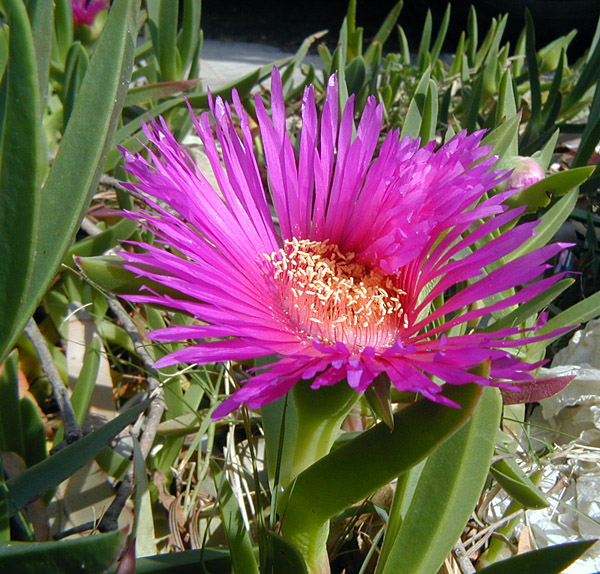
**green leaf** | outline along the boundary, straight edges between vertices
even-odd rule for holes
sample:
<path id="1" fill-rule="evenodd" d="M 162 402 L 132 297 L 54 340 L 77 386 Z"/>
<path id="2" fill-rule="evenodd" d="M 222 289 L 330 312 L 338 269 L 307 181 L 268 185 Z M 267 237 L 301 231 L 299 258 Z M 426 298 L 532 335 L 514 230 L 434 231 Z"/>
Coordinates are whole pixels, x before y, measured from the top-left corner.
<path id="1" fill-rule="evenodd" d="M 576 328 L 580 324 L 588 321 L 600 315 L 600 291 L 585 299 L 563 311 L 551 319 L 538 331 L 538 335 L 546 334 L 563 327 L 569 327 Z M 539 342 L 530 344 L 527 351 L 527 361 L 531 357 L 537 357 L 542 353 L 546 346 L 559 337 L 556 336 Z"/>
<path id="2" fill-rule="evenodd" d="M 201 19 L 201 0 L 185 0 L 183 7 L 184 11 L 182 19 L 182 28 L 178 40 L 178 48 L 180 55 L 182 70 L 186 70 L 191 63 L 193 67 L 193 59 L 202 40 L 200 27 Z"/>
<path id="3" fill-rule="evenodd" d="M 575 279 L 563 279 L 552 286 L 542 293 L 525 303 L 519 305 L 512 311 L 491 324 L 485 328 L 476 330 L 479 332 L 493 332 L 500 329 L 516 327 L 549 305 L 561 293 L 574 283 Z"/>
<path id="4" fill-rule="evenodd" d="M 126 262 L 121 257 L 117 256 L 108 255 L 106 256 L 84 257 L 75 257 L 74 260 L 77 266 L 85 276 L 95 285 L 104 290 L 118 295 L 125 294 L 130 294 L 138 292 L 143 286 L 147 286 L 158 293 L 174 295 L 178 298 L 185 298 L 182 294 L 159 283 L 146 278 L 138 277 L 131 271 L 125 269 Z M 156 272 L 161 272 L 157 268 Z"/>
<path id="5" fill-rule="evenodd" d="M 453 60 L 450 68 L 448 72 L 448 77 L 453 77 L 459 74 L 462 60 L 463 56 L 465 52 L 465 44 L 466 36 L 464 31 L 462 31 L 460 36 Z"/>
<path id="6" fill-rule="evenodd" d="M 401 138 L 408 136 L 412 138 L 416 138 L 420 135 L 423 119 L 423 115 L 426 108 L 430 86 L 430 71 L 428 67 L 424 72 L 419 80 L 414 94 L 409 106 L 401 132 Z"/>
<path id="7" fill-rule="evenodd" d="M 576 187 L 567 193 L 540 218 L 540 224 L 535 228 L 536 234 L 526 241 L 512 253 L 505 258 L 507 262 L 515 259 L 547 244 L 554 235 L 571 214 L 576 204 L 578 197 L 578 191 Z"/>
<path id="8" fill-rule="evenodd" d="M 424 72 L 427 64 L 432 33 L 432 17 L 431 10 L 427 9 L 426 17 L 421 35 L 421 39 L 417 56 L 417 68 L 420 73 Z"/>
<path id="9" fill-rule="evenodd" d="M 446 36 L 448 30 L 451 13 L 451 5 L 449 2 L 444 14 L 436 39 L 430 53 L 431 59 L 434 63 L 438 58 L 441 52 Z"/>
<path id="10" fill-rule="evenodd" d="M 517 106 L 515 100 L 512 75 L 510 69 L 507 69 L 504 73 L 501 80 L 498 96 L 498 103 L 496 115 L 496 124 L 501 127 L 508 118 L 514 118 L 517 113 Z M 517 142 L 515 145 L 511 155 L 515 156 L 518 155 L 518 131 L 517 134 Z"/>
<path id="11" fill-rule="evenodd" d="M 74 244 L 67 253 L 64 259 L 64 263 L 68 265 L 73 265 L 73 256 L 84 257 L 97 256 L 115 247 L 121 241 L 129 239 L 138 228 L 139 225 L 137 221 L 125 218 L 98 234 L 87 238 Z"/>
<path id="12" fill-rule="evenodd" d="M 122 530 L 80 538 L 73 538 L 56 542 L 11 542 L 0 546 L 0 573 L 18 572 L 24 574 L 38 574 L 42 571 L 46 574 L 63 574 L 69 572 L 76 572 L 84 574 L 102 574 L 118 557 L 124 545 L 125 539 L 125 534 Z"/>
<path id="13" fill-rule="evenodd" d="M 198 550 L 190 550 L 141 558 L 135 561 L 135 574 L 199 574 L 203 572 L 209 572 L 213 574 L 231 574 L 231 559 L 228 551 L 209 548 L 205 548 Z M 116 566 L 109 571 L 112 574 L 116 574 Z"/>
<path id="14" fill-rule="evenodd" d="M 594 38 L 585 62 L 582 68 L 575 84 L 569 93 L 565 97 L 561 110 L 561 114 L 568 115 L 572 108 L 576 108 L 579 103 L 591 86 L 598 81 L 598 70 L 600 67 L 600 18 L 599 18 Z"/>
<path id="15" fill-rule="evenodd" d="M 230 485 L 221 469 L 212 459 L 211 466 L 215 486 L 219 494 L 218 501 L 222 519 L 228 542 L 234 571 L 241 574 L 259 574 L 258 565 L 252 548 L 252 544 L 244 523 L 238 504 Z"/>
<path id="16" fill-rule="evenodd" d="M 24 459 L 27 467 L 33 466 L 47 457 L 46 444 L 46 437 L 44 423 L 38 406 L 29 398 L 26 395 L 19 403 L 21 415 L 23 440 L 24 442 Z"/>
<path id="17" fill-rule="evenodd" d="M 180 79 L 180 72 L 178 62 L 177 35 L 177 26 L 179 7 L 179 3 L 168 0 L 160 0 L 159 17 L 157 24 L 158 34 L 158 43 L 156 47 L 156 51 L 160 67 L 161 77 L 163 81 L 172 81 Z"/>
<path id="18" fill-rule="evenodd" d="M 487 134 L 482 141 L 482 145 L 489 145 L 494 146 L 491 154 L 500 156 L 500 163 L 505 156 L 508 160 L 504 164 L 505 168 L 511 165 L 507 162 L 518 155 L 518 135 L 521 118 L 521 114 L 516 114 L 508 119 L 501 122 L 499 126 Z"/>
<path id="19" fill-rule="evenodd" d="M 538 51 L 538 57 L 540 61 L 540 73 L 544 74 L 556 69 L 562 56 L 562 51 L 566 52 L 573 39 L 577 35 L 577 30 L 571 30 L 567 35 L 556 39 L 545 46 Z"/>
<path id="20" fill-rule="evenodd" d="M 33 248 L 29 256 L 33 262 L 33 269 L 27 269 L 27 285 L 19 284 L 19 277 L 10 277 L 10 292 L 20 294 L 23 304 L 18 314 L 13 311 L 18 306 L 14 303 L 8 317 L 15 317 L 3 342 L 9 346 L 34 310 L 62 260 L 94 192 L 102 170 L 102 165 L 111 142 L 125 96 L 133 61 L 134 39 L 137 29 L 137 0 L 125 0 L 112 6 L 103 32 L 99 39 L 57 155 L 41 193 L 40 209 L 43 214 L 35 224 L 38 231 L 37 236 L 29 239 Z M 22 216 L 14 218 L 20 229 L 12 232 L 21 237 L 30 221 Z M 18 193 L 1 195 L 27 196 L 26 190 L 11 185 Z M 20 253 L 20 265 L 24 269 L 23 261 L 30 260 Z M 0 317 L 7 317 L 3 311 Z"/>
<path id="21" fill-rule="evenodd" d="M 348 92 L 351 94 L 358 94 L 361 90 L 365 82 L 366 76 L 366 67 L 365 62 L 362 57 L 359 56 L 352 60 L 350 64 L 346 67 L 345 72 L 346 84 L 348 88 Z"/>
<path id="22" fill-rule="evenodd" d="M 552 157 L 554 153 L 560 132 L 560 130 L 556 129 L 542 149 L 537 151 L 531 156 L 542 168 L 545 172 L 549 168 Z"/>
<path id="23" fill-rule="evenodd" d="M 480 570 L 478 574 L 559 574 L 568 566 L 572 563 L 596 542 L 594 539 L 590 541 L 581 541 L 562 544 L 524 553 L 509 559 L 497 562 Z"/>
<path id="24" fill-rule="evenodd" d="M 421 139 L 422 144 L 432 141 L 435 138 L 436 128 L 438 124 L 438 96 L 437 85 L 435 81 L 430 78 L 426 99 L 422 113 L 422 118 L 419 136 Z"/>
<path id="25" fill-rule="evenodd" d="M 194 88 L 198 83 L 200 79 L 192 79 L 190 80 L 184 80 L 164 82 L 153 84 L 148 84 L 129 89 L 125 101 L 124 106 L 131 106 L 145 104 L 159 99 L 168 97 Z"/>
<path id="26" fill-rule="evenodd" d="M 62 95 L 63 109 L 63 125 L 65 128 L 72 113 L 76 98 L 86 73 L 89 63 L 88 53 L 79 42 L 75 42 L 68 51 L 66 62 Z"/>
<path id="27" fill-rule="evenodd" d="M 518 464 L 514 459 L 503 459 L 494 463 L 490 468 L 490 473 L 509 496 L 520 504 L 525 508 L 535 509 L 539 509 L 548 507 L 548 503 L 541 492 L 525 474 Z"/>
<path id="28" fill-rule="evenodd" d="M 387 16 L 371 42 L 364 55 L 364 58 L 367 65 L 371 66 L 376 63 L 374 57 L 376 53 L 376 44 L 383 46 L 396 24 L 403 6 L 403 1 L 399 0 L 394 6 Z"/>
<path id="29" fill-rule="evenodd" d="M 0 164 L 0 259 L 3 268 L 0 277 L 0 362 L 4 359 L 13 342 L 31 314 L 28 308 L 33 306 L 25 295 L 32 278 L 41 205 L 40 187 L 44 162 L 40 112 L 41 106 L 35 48 L 33 37 L 24 3 L 20 0 L 4 0 L 1 7 L 10 26 L 9 43 L 9 58 L 0 88 L 0 117 L 1 123 Z"/>
<path id="30" fill-rule="evenodd" d="M 71 0 L 55 0 L 54 21 L 54 30 L 52 46 L 53 50 L 52 55 L 53 63 L 61 67 L 63 66 L 69 49 L 73 42 L 73 17 Z"/>
<path id="31" fill-rule="evenodd" d="M 35 47 L 38 78 L 38 83 L 40 94 L 40 114 L 43 110 L 48 92 L 48 79 L 51 55 L 53 22 L 53 4 L 45 0 L 30 0 L 26 3 L 30 19 L 33 37 Z"/>
<path id="32" fill-rule="evenodd" d="M 476 505 L 485 482 L 495 445 L 495 435 L 499 424 L 501 412 L 501 399 L 498 389 L 487 388 L 484 393 L 469 422 L 453 436 L 437 448 L 427 459 L 400 525 L 391 541 L 384 543 L 393 545 L 385 554 L 385 562 L 376 574 L 429 574 L 438 570 L 461 534 Z"/>
<path id="33" fill-rule="evenodd" d="M 148 407 L 150 401 L 146 400 L 118 416 L 101 427 L 85 436 L 76 442 L 63 448 L 50 457 L 31 467 L 18 476 L 7 481 L 9 492 L 9 506 L 11 517 L 19 510 L 38 498 L 70 476 L 92 458 L 111 440 Z"/>
<path id="34" fill-rule="evenodd" d="M 0 374 L 0 449 L 3 451 L 12 451 L 24 458 L 24 444 L 22 430 L 21 411 L 19 405 L 18 376 L 19 364 L 19 358 L 18 351 L 14 350 L 3 365 Z"/>
<path id="35" fill-rule="evenodd" d="M 572 167 L 579 167 L 587 164 L 595 150 L 600 140 L 600 84 L 597 84 L 594 95 L 579 147 L 573 160 Z"/>
<path id="36" fill-rule="evenodd" d="M 554 72 L 554 76 L 543 107 L 541 122 L 543 126 L 541 130 L 545 131 L 553 129 L 559 113 L 562 99 L 561 90 L 563 70 L 566 58 L 564 54 L 563 54 L 559 61 L 558 66 Z"/>
<path id="37" fill-rule="evenodd" d="M 474 77 L 471 77 L 471 84 L 468 89 L 465 90 L 465 99 L 466 101 L 464 115 L 464 127 L 471 132 L 478 128 L 478 118 L 481 105 L 481 97 L 482 99 L 484 77 L 482 72 L 478 72 Z"/>
<path id="38" fill-rule="evenodd" d="M 461 404 L 461 408 L 445 407 L 427 400 L 422 400 L 407 407 L 394 416 L 394 432 L 384 423 L 379 424 L 319 460 L 300 474 L 285 495 L 286 499 L 281 502 L 283 534 L 292 540 L 300 539 L 307 533 L 314 533 L 330 518 L 357 501 L 366 497 L 375 490 L 411 468 L 467 422 L 480 398 L 482 391 L 476 384 L 444 389 L 444 395 Z M 356 460 L 370 471 L 366 473 L 356 472 Z"/>
<path id="39" fill-rule="evenodd" d="M 267 557 L 266 572 L 273 574 L 307 574 L 307 570 L 305 561 L 298 549 L 286 539 L 271 531 L 267 531 Z"/>
<path id="40" fill-rule="evenodd" d="M 475 60 L 478 47 L 478 29 L 477 16 L 475 6 L 471 5 L 467 22 L 468 34 L 468 38 L 466 54 L 468 59 L 468 63 L 469 67 L 475 67 Z"/>

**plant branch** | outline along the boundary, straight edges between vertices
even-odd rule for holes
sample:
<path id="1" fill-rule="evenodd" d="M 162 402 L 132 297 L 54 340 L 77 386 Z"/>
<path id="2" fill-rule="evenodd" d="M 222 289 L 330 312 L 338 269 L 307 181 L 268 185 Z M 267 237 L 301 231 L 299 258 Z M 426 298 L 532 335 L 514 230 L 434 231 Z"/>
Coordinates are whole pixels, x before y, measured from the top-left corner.
<path id="1" fill-rule="evenodd" d="M 65 440 L 66 444 L 71 444 L 80 438 L 82 433 L 77 421 L 71 404 L 67 387 L 65 386 L 55 365 L 51 355 L 46 341 L 33 318 L 30 318 L 24 330 L 26 335 L 30 340 L 37 354 L 42 370 L 47 377 L 52 387 L 54 398 L 59 408 L 65 431 Z"/>

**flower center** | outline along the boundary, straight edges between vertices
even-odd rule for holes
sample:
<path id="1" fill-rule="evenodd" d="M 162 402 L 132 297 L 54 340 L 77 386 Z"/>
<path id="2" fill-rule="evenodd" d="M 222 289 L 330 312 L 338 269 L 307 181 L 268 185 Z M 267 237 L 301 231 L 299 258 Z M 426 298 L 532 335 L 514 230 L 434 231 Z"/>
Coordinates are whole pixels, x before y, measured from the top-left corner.
<path id="1" fill-rule="evenodd" d="M 322 242 L 295 239 L 285 241 L 283 249 L 265 256 L 273 265 L 274 273 L 286 311 L 297 329 L 308 337 L 315 337 L 325 343 L 341 342 L 355 348 L 392 346 L 400 329 L 407 326 L 402 305 L 402 296 L 406 294 L 397 286 L 397 279 L 372 270 L 355 260 L 355 253 L 342 253 L 337 245 Z"/>

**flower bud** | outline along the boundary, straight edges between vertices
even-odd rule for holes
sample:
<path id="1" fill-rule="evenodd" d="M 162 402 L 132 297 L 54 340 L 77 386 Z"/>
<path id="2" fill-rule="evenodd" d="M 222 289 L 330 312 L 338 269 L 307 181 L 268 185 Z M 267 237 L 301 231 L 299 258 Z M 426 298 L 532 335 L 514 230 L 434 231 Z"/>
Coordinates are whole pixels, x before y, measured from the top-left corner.
<path id="1" fill-rule="evenodd" d="M 505 189 L 523 189 L 532 185 L 541 180 L 545 177 L 545 173 L 538 163 L 530 157 L 516 156 L 514 159 L 514 170 L 505 183 Z"/>

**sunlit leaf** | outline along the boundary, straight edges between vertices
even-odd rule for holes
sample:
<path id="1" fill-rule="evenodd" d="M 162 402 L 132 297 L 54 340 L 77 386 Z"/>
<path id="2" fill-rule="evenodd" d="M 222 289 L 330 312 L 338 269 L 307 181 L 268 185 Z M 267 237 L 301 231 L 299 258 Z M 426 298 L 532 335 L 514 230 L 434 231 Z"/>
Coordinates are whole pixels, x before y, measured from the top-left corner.
<path id="1" fill-rule="evenodd" d="M 525 508 L 539 509 L 548 507 L 548 503 L 541 492 L 525 474 L 518 464 L 514 459 L 503 459 L 494 463 L 490 468 L 490 473 L 497 481 L 512 499 L 515 500 Z"/>
<path id="2" fill-rule="evenodd" d="M 437 448 L 428 458 L 420 474 L 398 528 L 393 533 L 393 538 L 384 542 L 388 547 L 382 554 L 382 563 L 377 566 L 377 574 L 430 574 L 437 571 L 458 539 L 478 500 L 486 479 L 495 444 L 494 439 L 500 418 L 501 410 L 500 393 L 495 389 L 486 389 L 469 422 L 453 436 Z"/>

